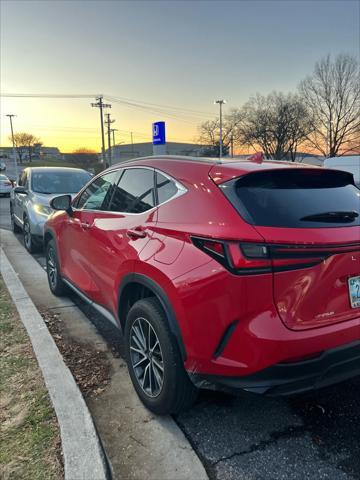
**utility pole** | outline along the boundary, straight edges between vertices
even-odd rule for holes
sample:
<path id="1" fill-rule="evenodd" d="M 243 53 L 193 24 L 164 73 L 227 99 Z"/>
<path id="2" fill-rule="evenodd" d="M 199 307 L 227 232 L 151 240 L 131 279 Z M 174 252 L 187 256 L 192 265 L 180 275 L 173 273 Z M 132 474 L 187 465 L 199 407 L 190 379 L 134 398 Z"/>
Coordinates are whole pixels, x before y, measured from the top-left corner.
<path id="1" fill-rule="evenodd" d="M 103 97 L 101 96 L 95 99 L 98 101 L 95 103 L 91 103 L 91 106 L 94 107 L 99 108 L 100 112 L 101 129 L 102 149 L 102 162 L 105 167 L 106 162 L 105 153 L 105 143 L 104 130 L 103 109 L 106 108 L 111 108 L 111 104 L 104 104 L 103 101 Z"/>
<path id="2" fill-rule="evenodd" d="M 222 122 L 222 107 L 226 102 L 225 100 L 221 99 L 219 100 L 217 100 L 213 103 L 218 104 L 219 104 L 220 109 L 220 113 L 219 117 L 220 121 L 220 132 L 219 151 L 219 158 L 221 159 L 222 157 L 223 147 Z"/>
<path id="3" fill-rule="evenodd" d="M 17 115 L 12 114 L 8 114 L 5 116 L 9 117 L 10 121 L 11 133 L 12 139 L 13 153 L 15 172 L 16 182 L 18 179 L 18 168 L 16 154 L 15 143 L 13 129 L 12 118 L 16 116 Z"/>
<path id="4" fill-rule="evenodd" d="M 107 113 L 104 115 L 108 118 L 107 119 L 105 122 L 107 126 L 108 144 L 108 164 L 110 167 L 112 163 L 111 152 L 111 127 L 110 129 L 111 124 L 115 122 L 115 120 L 111 120 L 110 117 L 111 113 Z"/>
<path id="5" fill-rule="evenodd" d="M 233 159 L 234 155 L 234 137 L 232 132 L 231 134 L 231 156 Z"/>
<path id="6" fill-rule="evenodd" d="M 113 140 L 112 148 L 114 149 L 113 152 L 112 158 L 116 157 L 115 156 L 115 143 L 116 145 L 115 138 L 115 131 L 118 131 L 118 129 L 113 128 L 109 131 L 111 131 Z"/>
<path id="7" fill-rule="evenodd" d="M 111 129 L 113 141 L 113 147 L 114 147 L 116 143 L 115 140 L 115 132 L 119 130 L 115 128 L 113 128 Z"/>
<path id="8" fill-rule="evenodd" d="M 133 132 L 130 132 L 131 138 L 131 146 L 132 154 L 134 157 L 134 149 L 133 136 Z"/>

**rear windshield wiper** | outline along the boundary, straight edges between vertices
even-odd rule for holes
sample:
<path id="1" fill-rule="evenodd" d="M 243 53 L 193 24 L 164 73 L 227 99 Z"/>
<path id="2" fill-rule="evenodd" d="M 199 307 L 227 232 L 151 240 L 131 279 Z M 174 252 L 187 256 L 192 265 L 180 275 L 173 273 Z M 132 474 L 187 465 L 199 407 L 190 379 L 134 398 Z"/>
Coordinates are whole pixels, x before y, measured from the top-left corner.
<path id="1" fill-rule="evenodd" d="M 344 223 L 352 221 L 360 215 L 355 211 L 332 211 L 328 212 L 324 212 L 303 217 L 299 220 L 304 221 L 315 221 L 330 222 L 328 223 L 335 222 L 344 222 Z"/>

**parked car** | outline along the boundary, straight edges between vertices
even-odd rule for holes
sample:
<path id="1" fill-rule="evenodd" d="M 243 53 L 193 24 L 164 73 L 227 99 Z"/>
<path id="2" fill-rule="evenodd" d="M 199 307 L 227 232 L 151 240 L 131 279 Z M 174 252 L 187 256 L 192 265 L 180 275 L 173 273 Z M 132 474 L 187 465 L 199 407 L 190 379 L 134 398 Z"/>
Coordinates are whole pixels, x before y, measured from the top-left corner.
<path id="1" fill-rule="evenodd" d="M 326 158 L 324 162 L 324 167 L 329 168 L 347 171 L 352 174 L 353 174 L 355 183 L 360 189 L 360 155 L 353 155 L 351 156 L 345 156 Z"/>
<path id="2" fill-rule="evenodd" d="M 30 167 L 24 169 L 19 177 L 18 184 L 11 192 L 10 209 L 12 228 L 15 233 L 23 232 L 24 238 L 24 244 L 27 250 L 31 253 L 35 252 L 43 242 L 43 235 L 44 225 L 47 219 L 53 210 L 50 205 L 51 199 L 55 196 L 66 193 L 71 195 L 75 194 L 91 179 L 91 175 L 84 170 L 75 168 L 57 167 Z"/>
<path id="3" fill-rule="evenodd" d="M 10 196 L 10 193 L 13 187 L 13 185 L 11 181 L 6 175 L 0 174 L 0 195 Z"/>
<path id="4" fill-rule="evenodd" d="M 360 242 L 359 193 L 349 173 L 282 162 L 229 161 L 220 163 L 216 160 L 181 157 L 158 158 L 152 157 L 125 163 L 111 168 L 97 176 L 72 200 L 69 195 L 55 197 L 50 204 L 56 211 L 45 225 L 46 263 L 50 289 L 56 295 L 65 295 L 68 286 L 123 331 L 129 374 L 139 397 L 149 409 L 158 414 L 176 413 L 188 407 L 195 399 L 199 387 L 282 395 L 305 391 L 342 381 L 360 374 Z"/>

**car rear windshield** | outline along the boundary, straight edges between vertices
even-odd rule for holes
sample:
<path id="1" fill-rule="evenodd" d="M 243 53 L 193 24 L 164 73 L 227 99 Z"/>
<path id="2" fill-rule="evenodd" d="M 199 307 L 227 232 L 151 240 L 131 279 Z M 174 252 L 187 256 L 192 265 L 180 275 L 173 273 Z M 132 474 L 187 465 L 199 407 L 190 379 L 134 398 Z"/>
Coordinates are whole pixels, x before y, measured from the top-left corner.
<path id="1" fill-rule="evenodd" d="M 360 191 L 354 184 L 352 175 L 348 173 L 334 170 L 279 169 L 269 171 L 255 172 L 220 185 L 220 187 L 233 205 L 247 222 L 259 226 L 305 228 L 351 226 L 359 225 Z"/>
<path id="2" fill-rule="evenodd" d="M 91 178 L 90 173 L 83 171 L 75 171 L 72 170 L 68 171 L 54 171 L 32 172 L 31 177 L 32 191 L 43 194 L 52 194 L 77 193 Z"/>

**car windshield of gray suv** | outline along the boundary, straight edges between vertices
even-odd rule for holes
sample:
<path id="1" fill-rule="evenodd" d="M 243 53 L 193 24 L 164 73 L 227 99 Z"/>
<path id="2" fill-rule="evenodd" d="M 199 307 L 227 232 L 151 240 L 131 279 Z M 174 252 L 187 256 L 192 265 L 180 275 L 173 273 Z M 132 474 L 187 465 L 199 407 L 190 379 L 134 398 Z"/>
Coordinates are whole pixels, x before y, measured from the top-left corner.
<path id="1" fill-rule="evenodd" d="M 63 171 L 57 171 L 55 172 L 33 172 L 31 178 L 32 191 L 37 193 L 46 194 L 55 194 L 76 193 L 91 179 L 91 175 L 86 172 L 77 172 L 71 171 L 67 172 Z"/>

